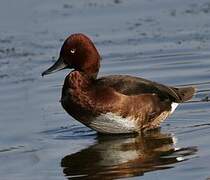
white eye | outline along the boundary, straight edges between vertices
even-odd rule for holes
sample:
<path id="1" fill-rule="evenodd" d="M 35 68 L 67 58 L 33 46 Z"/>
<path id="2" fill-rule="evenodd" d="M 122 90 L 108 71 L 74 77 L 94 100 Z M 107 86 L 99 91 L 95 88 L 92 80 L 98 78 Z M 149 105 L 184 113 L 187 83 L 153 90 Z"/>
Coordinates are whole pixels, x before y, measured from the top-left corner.
<path id="1" fill-rule="evenodd" d="M 76 51 L 76 49 L 72 49 L 70 50 L 71 54 L 74 54 Z"/>

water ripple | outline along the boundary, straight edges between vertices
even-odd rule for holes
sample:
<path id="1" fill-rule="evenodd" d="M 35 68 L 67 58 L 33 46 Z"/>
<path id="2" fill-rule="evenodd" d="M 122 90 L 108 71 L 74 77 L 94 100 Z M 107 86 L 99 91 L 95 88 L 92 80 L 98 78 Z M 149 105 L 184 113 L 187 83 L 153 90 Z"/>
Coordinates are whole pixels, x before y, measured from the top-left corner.
<path id="1" fill-rule="evenodd" d="M 73 126 L 66 127 L 62 127 L 54 129 L 48 130 L 41 132 L 45 134 L 53 137 L 53 139 L 60 139 L 64 140 L 73 139 L 71 138 L 76 139 L 87 138 L 94 137 L 96 134 L 96 132 L 86 127 L 78 125 L 71 125 Z"/>

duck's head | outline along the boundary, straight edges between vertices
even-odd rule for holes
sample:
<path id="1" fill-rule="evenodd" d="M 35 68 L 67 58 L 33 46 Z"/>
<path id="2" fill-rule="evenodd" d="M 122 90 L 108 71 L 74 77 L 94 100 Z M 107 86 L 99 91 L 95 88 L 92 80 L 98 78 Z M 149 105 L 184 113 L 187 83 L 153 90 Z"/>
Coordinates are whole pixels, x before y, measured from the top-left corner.
<path id="1" fill-rule="evenodd" d="M 96 78 L 97 75 L 99 70 L 100 64 L 100 56 L 92 41 L 86 36 L 83 34 L 72 34 L 65 40 L 62 47 L 60 51 L 60 55 L 57 61 L 48 69 L 42 73 L 42 76 L 59 71 L 60 70 L 67 68 L 73 69 L 84 73 L 93 78 Z"/>

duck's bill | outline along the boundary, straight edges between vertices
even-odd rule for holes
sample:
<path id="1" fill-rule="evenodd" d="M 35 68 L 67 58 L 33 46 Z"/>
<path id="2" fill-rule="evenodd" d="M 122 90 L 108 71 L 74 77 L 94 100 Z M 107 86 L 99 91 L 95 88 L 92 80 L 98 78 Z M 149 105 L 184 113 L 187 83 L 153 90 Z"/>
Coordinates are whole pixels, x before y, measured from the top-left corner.
<path id="1" fill-rule="evenodd" d="M 52 65 L 52 66 L 42 73 L 42 77 L 43 76 L 56 72 L 61 70 L 67 68 L 67 64 L 65 64 L 62 58 L 60 58 L 55 62 L 56 63 Z"/>

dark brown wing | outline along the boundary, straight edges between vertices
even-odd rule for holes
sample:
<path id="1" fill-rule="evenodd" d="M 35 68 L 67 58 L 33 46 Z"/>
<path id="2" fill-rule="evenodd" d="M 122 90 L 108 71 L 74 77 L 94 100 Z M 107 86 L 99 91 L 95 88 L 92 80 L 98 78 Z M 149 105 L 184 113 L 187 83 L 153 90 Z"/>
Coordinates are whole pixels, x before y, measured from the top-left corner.
<path id="1" fill-rule="evenodd" d="M 156 83 L 157 82 L 150 81 L 142 78 L 134 77 L 126 75 L 109 75 L 111 76 L 102 77 L 98 79 L 97 78 L 96 84 L 102 86 L 106 86 L 111 87 L 116 90 L 116 91 L 126 95 L 138 95 L 144 93 L 154 93 L 158 95 L 161 99 L 168 99 L 174 102 L 180 103 L 188 100 L 192 98 L 192 97 L 195 92 L 195 88 L 191 87 L 181 88 L 171 87 Z"/>

